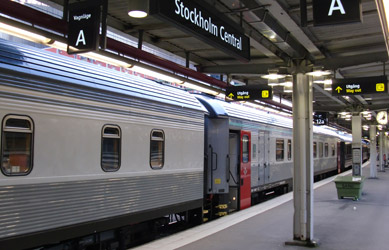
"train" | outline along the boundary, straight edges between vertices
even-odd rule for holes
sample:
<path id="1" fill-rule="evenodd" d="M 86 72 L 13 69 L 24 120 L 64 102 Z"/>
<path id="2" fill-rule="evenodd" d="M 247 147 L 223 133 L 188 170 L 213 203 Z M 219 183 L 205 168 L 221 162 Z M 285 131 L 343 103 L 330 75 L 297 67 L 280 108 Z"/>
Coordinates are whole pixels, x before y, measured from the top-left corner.
<path id="1" fill-rule="evenodd" d="M 226 102 L 213 97 L 191 93 L 147 79 L 86 62 L 65 57 L 40 49 L 0 39 L 0 118 L 1 122 L 0 225 L 0 249 L 103 249 L 125 249 L 138 239 L 150 237 L 156 226 L 177 221 L 185 221 L 197 224 L 249 207 L 266 196 L 292 190 L 293 159 L 292 118 L 271 113 L 241 104 Z M 331 174 L 341 172 L 350 167 L 351 137 L 330 129 L 314 127 L 314 158 L 315 178 L 319 179 Z"/>

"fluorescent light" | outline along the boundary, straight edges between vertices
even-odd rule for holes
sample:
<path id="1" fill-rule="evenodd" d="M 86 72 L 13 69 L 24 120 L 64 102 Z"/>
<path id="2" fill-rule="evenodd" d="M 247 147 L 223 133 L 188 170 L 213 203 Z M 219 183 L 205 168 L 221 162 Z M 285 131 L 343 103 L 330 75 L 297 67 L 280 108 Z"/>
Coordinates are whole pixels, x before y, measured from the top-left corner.
<path id="1" fill-rule="evenodd" d="M 185 81 L 182 85 L 187 88 L 192 89 L 205 93 L 216 96 L 219 95 L 219 92 L 209 89 L 205 87 L 202 87 L 198 85 L 186 82 Z"/>
<path id="2" fill-rule="evenodd" d="M 143 74 L 147 75 L 151 77 L 155 77 L 155 78 L 169 82 L 178 84 L 182 84 L 183 82 L 184 81 L 167 75 L 156 72 L 152 70 L 147 69 L 140 66 L 134 65 L 136 66 L 131 67 L 130 70 Z"/>
<path id="3" fill-rule="evenodd" d="M 44 44 L 49 42 L 50 40 L 49 38 L 36 34 L 26 30 L 22 29 L 3 23 L 0 22 L 0 31 L 23 39 L 38 43 Z"/>

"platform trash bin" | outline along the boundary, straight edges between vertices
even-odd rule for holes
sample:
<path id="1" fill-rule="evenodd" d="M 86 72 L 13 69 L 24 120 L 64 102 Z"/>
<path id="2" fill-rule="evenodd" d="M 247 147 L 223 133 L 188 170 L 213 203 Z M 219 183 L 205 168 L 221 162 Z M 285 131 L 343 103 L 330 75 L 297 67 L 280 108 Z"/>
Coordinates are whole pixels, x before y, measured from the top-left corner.
<path id="1" fill-rule="evenodd" d="M 342 199 L 346 197 L 349 197 L 354 199 L 355 200 L 359 200 L 362 194 L 363 182 L 364 184 L 365 177 L 363 176 L 337 176 L 334 181 L 337 189 L 338 199 Z"/>

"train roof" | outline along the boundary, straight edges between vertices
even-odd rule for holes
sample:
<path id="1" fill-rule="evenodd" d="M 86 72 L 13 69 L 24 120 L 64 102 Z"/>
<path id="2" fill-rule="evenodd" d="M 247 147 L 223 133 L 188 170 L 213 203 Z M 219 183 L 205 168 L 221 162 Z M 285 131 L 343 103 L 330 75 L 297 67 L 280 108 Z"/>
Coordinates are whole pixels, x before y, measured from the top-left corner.
<path id="1" fill-rule="evenodd" d="M 20 79 L 17 81 L 6 81 L 0 82 L 9 86 L 22 87 L 42 91 L 51 92 L 56 94 L 69 95 L 91 99 L 113 101 L 112 99 L 146 99 L 155 102 L 163 103 L 199 111 L 206 111 L 203 106 L 199 103 L 195 97 L 183 90 L 169 86 L 164 85 L 141 77 L 132 75 L 112 69 L 106 68 L 90 63 L 60 55 L 37 48 L 31 47 L 27 45 L 22 45 L 0 39 L 0 73 L 1 77 L 6 76 L 19 77 L 22 75 L 26 76 L 30 79 L 34 79 L 34 82 L 29 84 Z"/>
<path id="2" fill-rule="evenodd" d="M 239 103 L 231 102 L 227 102 L 210 97 L 206 96 L 198 95 L 196 97 L 207 109 L 211 117 L 215 117 L 224 118 L 230 117 L 267 124 L 292 129 L 293 125 L 293 118 L 287 117 L 266 111 L 257 109 L 243 105 Z M 326 127 L 320 126 L 313 126 L 314 133 L 328 135 L 336 137 L 345 141 L 351 141 L 351 135 L 347 133 L 341 133 L 340 131 Z"/>

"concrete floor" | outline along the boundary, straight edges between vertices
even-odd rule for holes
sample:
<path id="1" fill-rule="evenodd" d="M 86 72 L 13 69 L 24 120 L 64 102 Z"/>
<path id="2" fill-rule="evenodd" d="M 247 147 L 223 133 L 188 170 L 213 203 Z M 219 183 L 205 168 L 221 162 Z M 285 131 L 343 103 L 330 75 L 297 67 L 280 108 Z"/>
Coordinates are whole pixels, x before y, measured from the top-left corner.
<path id="1" fill-rule="evenodd" d="M 365 179 L 362 198 L 357 202 L 350 199 L 338 199 L 335 185 L 332 178 L 316 185 L 317 187 L 314 192 L 314 238 L 318 240 L 320 244 L 316 249 L 331 250 L 382 250 L 389 249 L 389 170 L 378 173 L 378 179 Z M 186 231 L 137 248 L 145 250 L 156 249 L 162 250 L 169 249 L 194 250 L 238 250 L 242 249 L 249 250 L 253 249 L 274 250 L 282 249 L 291 250 L 305 248 L 297 246 L 287 246 L 283 243 L 293 240 L 293 203 L 291 193 L 283 196 L 203 225 Z M 364 175 L 368 177 L 370 172 L 369 165 L 363 169 Z"/>

